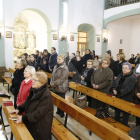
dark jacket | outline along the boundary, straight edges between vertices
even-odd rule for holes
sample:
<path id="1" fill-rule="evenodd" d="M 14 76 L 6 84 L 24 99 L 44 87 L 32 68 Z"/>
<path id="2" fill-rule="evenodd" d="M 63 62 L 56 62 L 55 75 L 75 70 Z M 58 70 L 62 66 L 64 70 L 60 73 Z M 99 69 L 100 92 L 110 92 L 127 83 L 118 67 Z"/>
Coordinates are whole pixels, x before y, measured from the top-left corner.
<path id="1" fill-rule="evenodd" d="M 114 71 L 114 66 L 115 62 L 111 57 L 110 59 L 110 64 L 109 68 L 113 71 Z"/>
<path id="2" fill-rule="evenodd" d="M 132 92 L 136 83 L 136 77 L 134 76 L 132 70 L 129 74 L 125 75 L 124 76 L 122 72 L 113 83 L 111 87 L 111 93 L 113 93 L 113 89 L 115 89 L 117 92 L 117 96 L 115 97 L 117 97 L 124 100 L 131 102 L 133 101 L 132 96 Z"/>
<path id="3" fill-rule="evenodd" d="M 29 96 L 27 98 L 23 104 L 17 107 L 18 111 L 19 109 L 19 114 L 20 114 L 25 111 L 25 113 L 22 117 L 22 119 L 23 123 L 24 123 L 31 134 L 35 140 L 48 140 L 51 136 L 51 129 L 53 117 L 53 103 L 52 96 L 46 84 L 39 88 L 39 90 L 35 95 L 35 93 L 34 89 L 31 88 Z"/>
<path id="4" fill-rule="evenodd" d="M 140 104 L 140 100 L 137 96 L 137 93 L 140 93 L 140 76 L 139 76 L 134 89 L 133 92 L 133 99 L 135 100 L 133 100 L 135 104 Z"/>
<path id="5" fill-rule="evenodd" d="M 64 62 L 65 60 L 65 62 L 68 67 L 69 57 L 69 56 L 66 56 Z"/>
<path id="6" fill-rule="evenodd" d="M 135 64 L 135 58 L 130 58 L 129 61 L 129 63 L 134 64 Z"/>
<path id="7" fill-rule="evenodd" d="M 120 74 L 122 73 L 122 66 L 125 61 L 126 63 L 126 60 L 123 60 L 120 64 L 119 61 L 116 61 L 114 65 L 114 71 L 113 72 L 115 77 L 116 77 Z"/>
<path id="8" fill-rule="evenodd" d="M 85 66 L 85 68 L 87 64 L 87 60 L 92 59 L 93 59 L 91 54 L 85 54 L 82 58 L 83 63 Z"/>
<path id="9" fill-rule="evenodd" d="M 73 72 L 75 69 L 75 65 L 76 61 L 75 58 L 73 58 L 69 61 L 68 66 L 69 72 Z"/>
<path id="10" fill-rule="evenodd" d="M 29 65 L 29 66 L 33 66 L 36 70 L 37 72 L 38 70 L 38 65 L 36 61 L 32 61 L 34 62 L 30 62 Z"/>
<path id="11" fill-rule="evenodd" d="M 138 59 L 136 56 L 135 61 L 135 65 L 140 64 L 140 56 Z"/>
<path id="12" fill-rule="evenodd" d="M 87 82 L 87 87 L 91 87 L 91 77 L 94 72 L 94 69 L 92 68 L 88 71 L 87 75 L 88 76 L 83 78 L 85 78 L 84 81 Z M 84 72 L 87 68 L 86 68 L 82 71 L 81 75 L 83 76 Z"/>
<path id="13" fill-rule="evenodd" d="M 80 59 L 80 61 L 75 61 L 75 65 L 74 70 L 76 73 L 77 74 L 73 74 L 72 80 L 74 81 L 72 82 L 81 83 L 81 74 L 83 70 L 83 63 Z"/>
<path id="14" fill-rule="evenodd" d="M 41 66 L 41 70 L 46 71 L 44 72 L 49 72 L 49 69 L 47 64 L 42 64 Z"/>
<path id="15" fill-rule="evenodd" d="M 22 82 L 25 78 L 24 77 L 24 69 L 26 68 L 23 68 L 19 70 L 17 69 L 14 73 L 14 78 L 12 80 L 12 84 L 11 88 L 10 88 L 12 93 L 15 95 L 17 95 L 19 92 L 20 86 Z"/>
<path id="16" fill-rule="evenodd" d="M 103 69 L 102 67 L 100 68 L 95 71 L 94 72 L 92 76 L 91 77 L 91 82 L 92 86 L 94 84 L 99 86 L 99 90 L 98 88 L 97 90 L 102 92 L 108 94 L 113 80 L 113 74 L 112 70 L 108 67 Z M 105 103 L 93 98 L 92 97 L 91 107 L 95 109 L 98 109 L 102 107 L 103 108 L 107 106 Z"/>
<path id="17" fill-rule="evenodd" d="M 53 54 L 52 54 L 49 59 L 49 65 L 50 69 L 54 70 L 53 69 L 54 67 L 57 63 L 57 53 Z"/>

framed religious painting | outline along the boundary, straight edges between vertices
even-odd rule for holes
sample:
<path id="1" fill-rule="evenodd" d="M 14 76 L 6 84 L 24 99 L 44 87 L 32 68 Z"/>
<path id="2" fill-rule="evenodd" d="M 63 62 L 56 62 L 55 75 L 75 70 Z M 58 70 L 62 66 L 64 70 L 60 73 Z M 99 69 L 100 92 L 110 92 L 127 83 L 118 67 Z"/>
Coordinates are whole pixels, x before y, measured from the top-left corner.
<path id="1" fill-rule="evenodd" d="M 53 40 L 57 40 L 58 36 L 57 34 L 53 34 Z"/>
<path id="2" fill-rule="evenodd" d="M 12 31 L 6 31 L 6 38 L 12 38 Z"/>
<path id="3" fill-rule="evenodd" d="M 97 42 L 100 42 L 100 37 L 97 37 Z"/>
<path id="4" fill-rule="evenodd" d="M 74 41 L 74 35 L 71 35 L 70 37 L 70 41 Z"/>

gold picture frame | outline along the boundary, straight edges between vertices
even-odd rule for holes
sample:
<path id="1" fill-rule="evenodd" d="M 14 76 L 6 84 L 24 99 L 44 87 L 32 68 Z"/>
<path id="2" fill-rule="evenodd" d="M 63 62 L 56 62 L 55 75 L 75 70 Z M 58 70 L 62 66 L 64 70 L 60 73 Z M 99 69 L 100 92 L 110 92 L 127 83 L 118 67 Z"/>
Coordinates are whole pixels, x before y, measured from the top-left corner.
<path id="1" fill-rule="evenodd" d="M 12 38 L 12 31 L 6 31 L 6 38 Z"/>
<path id="2" fill-rule="evenodd" d="M 57 40 L 58 39 L 58 35 L 57 34 L 53 34 L 53 40 Z"/>

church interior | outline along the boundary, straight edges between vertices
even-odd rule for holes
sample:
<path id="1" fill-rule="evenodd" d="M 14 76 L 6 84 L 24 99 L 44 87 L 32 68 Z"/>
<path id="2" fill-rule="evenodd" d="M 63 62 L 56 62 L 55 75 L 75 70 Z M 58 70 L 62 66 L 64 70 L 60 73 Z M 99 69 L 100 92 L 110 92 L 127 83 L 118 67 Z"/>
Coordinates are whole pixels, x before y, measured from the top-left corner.
<path id="1" fill-rule="evenodd" d="M 0 140 L 93 140 L 140 140 L 140 0 L 50 0 L 17 0 L 0 0 Z M 20 103 L 19 102 L 24 99 L 24 102 Z"/>

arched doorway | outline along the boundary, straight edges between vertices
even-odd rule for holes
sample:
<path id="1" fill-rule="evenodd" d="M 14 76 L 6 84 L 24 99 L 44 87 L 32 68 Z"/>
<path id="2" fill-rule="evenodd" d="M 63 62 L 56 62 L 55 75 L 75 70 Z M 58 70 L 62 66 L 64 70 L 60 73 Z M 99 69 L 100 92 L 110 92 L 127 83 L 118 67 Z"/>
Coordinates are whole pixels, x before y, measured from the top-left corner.
<path id="1" fill-rule="evenodd" d="M 80 51 L 82 56 L 86 53 L 85 52 L 86 49 L 95 50 L 95 29 L 92 25 L 84 23 L 84 24 L 79 25 L 78 28 L 78 39 L 77 46 L 77 50 Z"/>
<path id="2" fill-rule="evenodd" d="M 47 16 L 40 11 L 36 9 L 27 9 L 20 12 L 15 19 L 14 24 L 13 40 L 14 46 L 14 58 L 15 60 L 18 54 L 19 56 L 20 52 L 30 54 L 35 53 L 35 50 L 43 51 L 43 49 L 47 49 L 50 50 L 52 41 L 51 30 L 51 24 Z"/>

